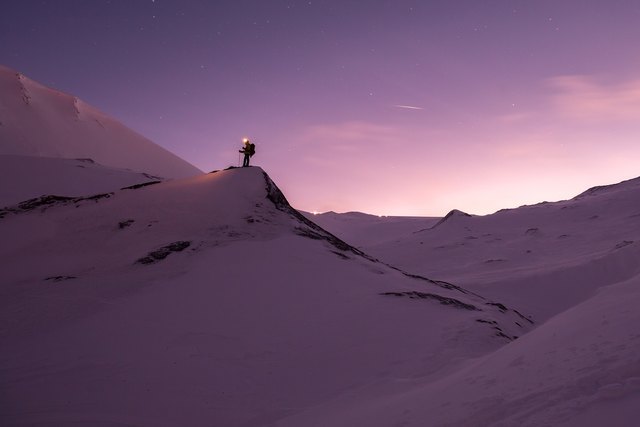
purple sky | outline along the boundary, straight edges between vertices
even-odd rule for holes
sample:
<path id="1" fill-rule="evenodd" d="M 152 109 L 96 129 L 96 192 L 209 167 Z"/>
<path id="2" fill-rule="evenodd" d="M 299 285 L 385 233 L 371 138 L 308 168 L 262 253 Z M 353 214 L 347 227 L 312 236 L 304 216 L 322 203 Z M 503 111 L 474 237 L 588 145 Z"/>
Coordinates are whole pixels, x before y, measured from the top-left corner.
<path id="1" fill-rule="evenodd" d="M 206 171 L 236 164 L 242 136 L 250 136 L 258 146 L 254 161 L 271 175 L 296 207 L 311 211 L 357 211 L 393 215 L 442 215 L 454 207 L 473 213 L 487 213 L 506 207 L 571 197 L 588 187 L 640 176 L 640 1 L 573 0 L 479 1 L 340 0 L 324 1 L 235 0 L 231 1 L 147 0 L 23 0 L 4 3 L 0 16 L 0 62 L 40 82 L 79 97 Z"/>

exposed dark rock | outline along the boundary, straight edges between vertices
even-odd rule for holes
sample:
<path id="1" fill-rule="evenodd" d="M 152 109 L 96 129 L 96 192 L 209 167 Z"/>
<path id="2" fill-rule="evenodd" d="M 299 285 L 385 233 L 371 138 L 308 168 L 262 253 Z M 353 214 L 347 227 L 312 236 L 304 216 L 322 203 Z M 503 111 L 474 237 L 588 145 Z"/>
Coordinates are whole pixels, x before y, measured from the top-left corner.
<path id="1" fill-rule="evenodd" d="M 259 223 L 263 222 L 259 219 L 255 218 L 254 217 L 249 215 L 249 216 L 244 217 L 244 219 L 247 223 L 251 224 L 255 223 Z"/>
<path id="2" fill-rule="evenodd" d="M 135 221 L 136 220 L 130 219 L 128 220 L 122 221 L 118 223 L 118 225 L 119 229 L 123 229 L 132 225 Z"/>
<path id="3" fill-rule="evenodd" d="M 482 310 L 472 304 L 468 304 L 453 298 L 446 297 L 439 295 L 430 293 L 426 293 L 417 291 L 404 291 L 400 292 L 386 292 L 379 294 L 381 295 L 390 296 L 407 297 L 411 299 L 430 299 L 438 301 L 440 304 L 452 306 L 457 308 L 469 310 L 474 311 L 480 311 Z"/>
<path id="4" fill-rule="evenodd" d="M 506 262 L 506 260 L 504 259 L 489 259 L 483 262 L 486 264 L 490 264 L 495 263 Z"/>
<path id="5" fill-rule="evenodd" d="M 512 311 L 518 316 L 522 319 L 525 320 L 531 324 L 532 324 L 536 323 L 528 317 L 527 317 L 522 314 L 517 310 L 513 309 Z"/>
<path id="6" fill-rule="evenodd" d="M 114 193 L 110 192 L 112 193 L 106 193 L 93 195 L 91 196 L 76 198 L 72 201 L 74 202 L 89 201 L 97 201 L 104 198 L 110 198 Z"/>
<path id="7" fill-rule="evenodd" d="M 491 302 L 487 302 L 486 305 L 489 305 L 497 307 L 500 311 L 504 313 L 504 312 L 508 311 L 508 308 L 502 304 L 501 303 Z"/>
<path id="8" fill-rule="evenodd" d="M 346 259 L 350 259 L 350 257 L 346 255 L 342 252 L 336 251 L 330 251 L 339 257 L 346 260 Z"/>
<path id="9" fill-rule="evenodd" d="M 615 245 L 614 250 L 620 249 L 624 247 L 628 246 L 634 243 L 634 241 L 625 240 Z"/>
<path id="10" fill-rule="evenodd" d="M 539 229 L 537 228 L 530 228 L 525 231 L 525 235 L 535 235 L 539 233 Z"/>
<path id="11" fill-rule="evenodd" d="M 288 214 L 303 224 L 305 227 L 298 226 L 294 228 L 294 232 L 299 235 L 317 240 L 325 240 L 340 251 L 351 252 L 356 255 L 360 256 L 373 262 L 379 262 L 378 260 L 368 255 L 356 248 L 348 244 L 308 219 L 290 205 L 285 196 L 267 174 L 263 172 L 266 185 L 267 199 L 272 202 L 277 209 Z"/>
<path id="12" fill-rule="evenodd" d="M 496 333 L 496 336 L 508 339 L 509 341 L 513 341 L 513 340 L 517 339 L 517 336 L 511 337 L 507 335 L 502 331 L 501 330 Z"/>
<path id="13" fill-rule="evenodd" d="M 151 252 L 146 256 L 137 260 L 136 263 L 145 264 L 151 264 L 159 261 L 165 258 L 173 252 L 178 252 L 182 251 L 190 246 L 192 242 L 186 241 L 177 241 L 162 247 L 155 251 Z"/>
<path id="14" fill-rule="evenodd" d="M 75 199 L 72 197 L 61 196 L 51 195 L 47 195 L 31 199 L 21 202 L 17 205 L 17 210 L 24 211 L 29 211 L 35 209 L 39 207 L 44 207 L 56 204 L 64 204 Z"/>
<path id="15" fill-rule="evenodd" d="M 483 297 L 456 285 L 443 281 L 430 279 L 419 275 L 415 274 L 408 273 L 395 267 L 388 265 L 391 268 L 400 272 L 404 275 L 408 277 L 427 282 L 445 289 L 454 290 L 458 291 L 464 294 L 468 294 L 476 296 L 484 299 Z"/>
<path id="16" fill-rule="evenodd" d="M 509 340 L 510 341 L 514 340 L 518 338 L 517 336 L 510 336 L 505 333 L 504 332 L 501 327 L 497 325 L 497 323 L 496 322 L 492 328 L 493 329 L 497 331 L 495 335 L 499 337 L 505 338 Z"/>
<path id="17" fill-rule="evenodd" d="M 86 163 L 94 164 L 96 163 L 93 159 L 89 158 L 76 158 L 75 160 Z"/>
<path id="18" fill-rule="evenodd" d="M 65 205 L 75 203 L 77 208 L 81 202 L 92 201 L 97 201 L 101 199 L 111 197 L 114 193 L 103 193 L 85 197 L 72 197 L 52 195 L 46 195 L 21 202 L 16 205 L 0 209 L 0 218 L 4 218 L 7 214 L 19 214 L 31 211 L 40 208 L 44 210 L 51 207 Z"/>
<path id="19" fill-rule="evenodd" d="M 159 180 L 155 180 L 157 181 L 153 181 L 137 184 L 121 188 L 121 190 L 133 190 L 152 185 L 157 184 L 163 182 Z"/>
<path id="20" fill-rule="evenodd" d="M 75 279 L 77 279 L 77 277 L 73 276 L 53 276 L 43 279 L 46 281 L 58 282 L 63 281 Z"/>

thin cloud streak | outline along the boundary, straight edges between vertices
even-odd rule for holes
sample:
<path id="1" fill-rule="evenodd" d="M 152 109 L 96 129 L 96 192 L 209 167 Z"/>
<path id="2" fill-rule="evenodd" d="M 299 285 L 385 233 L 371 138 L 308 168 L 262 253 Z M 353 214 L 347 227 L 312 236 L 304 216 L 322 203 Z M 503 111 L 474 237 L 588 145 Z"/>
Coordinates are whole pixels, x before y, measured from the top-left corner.
<path id="1" fill-rule="evenodd" d="M 406 109 L 413 110 L 424 110 L 424 108 L 422 107 L 407 105 L 393 105 L 394 108 Z"/>
<path id="2" fill-rule="evenodd" d="M 640 120 L 640 80 L 635 80 L 608 85 L 597 82 L 593 77 L 584 75 L 568 75 L 566 76 L 559 76 L 549 79 L 549 84 L 559 91 L 553 97 L 554 106 L 560 114 L 576 119 L 590 120 L 599 122 L 606 121 Z"/>

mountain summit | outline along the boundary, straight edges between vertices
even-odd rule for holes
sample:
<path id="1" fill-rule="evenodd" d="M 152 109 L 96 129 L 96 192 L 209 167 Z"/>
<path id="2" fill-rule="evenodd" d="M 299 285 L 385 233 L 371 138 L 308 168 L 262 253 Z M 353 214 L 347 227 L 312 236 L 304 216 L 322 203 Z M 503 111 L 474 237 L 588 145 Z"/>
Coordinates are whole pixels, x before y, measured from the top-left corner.
<path id="1" fill-rule="evenodd" d="M 125 168 L 166 178 L 185 178 L 203 173 L 197 168 L 128 128 L 121 123 L 75 97 L 44 86 L 7 67 L 0 65 L 0 155 L 14 155 L 48 157 L 75 159 L 79 158 L 91 159 L 103 165 L 118 168 Z"/>

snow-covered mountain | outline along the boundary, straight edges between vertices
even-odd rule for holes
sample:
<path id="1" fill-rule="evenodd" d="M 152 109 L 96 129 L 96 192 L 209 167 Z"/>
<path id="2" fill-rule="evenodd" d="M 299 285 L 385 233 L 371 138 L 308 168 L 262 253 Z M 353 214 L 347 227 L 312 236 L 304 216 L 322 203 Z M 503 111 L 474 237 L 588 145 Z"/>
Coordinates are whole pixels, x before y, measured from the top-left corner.
<path id="1" fill-rule="evenodd" d="M 35 156 L 74 159 L 80 158 L 91 159 L 103 165 L 115 168 L 125 168 L 140 173 L 146 173 L 167 178 L 180 178 L 194 176 L 202 173 L 200 170 L 77 98 L 44 86 L 9 68 L 0 65 L 0 155 Z"/>
<path id="2" fill-rule="evenodd" d="M 6 350 L 0 353 L 2 407 L 0 417 L 1 425 L 265 426 L 340 397 L 386 393 L 429 378 L 435 380 L 455 371 L 473 359 L 495 351 L 533 328 L 533 322 L 515 310 L 452 284 L 409 274 L 374 259 L 336 238 L 292 209 L 270 178 L 260 168 L 241 168 L 85 197 L 43 197 L 0 210 L 0 256 L 4 266 L 0 271 L 0 346 Z"/>
<path id="3" fill-rule="evenodd" d="M 90 159 L 67 159 L 30 156 L 0 155 L 0 182 L 7 184 L 0 186 L 0 207 L 12 205 L 33 198 L 49 194 L 64 196 L 78 197 L 113 191 L 128 186 L 159 180 L 159 178 L 143 173 L 103 166 Z"/>

